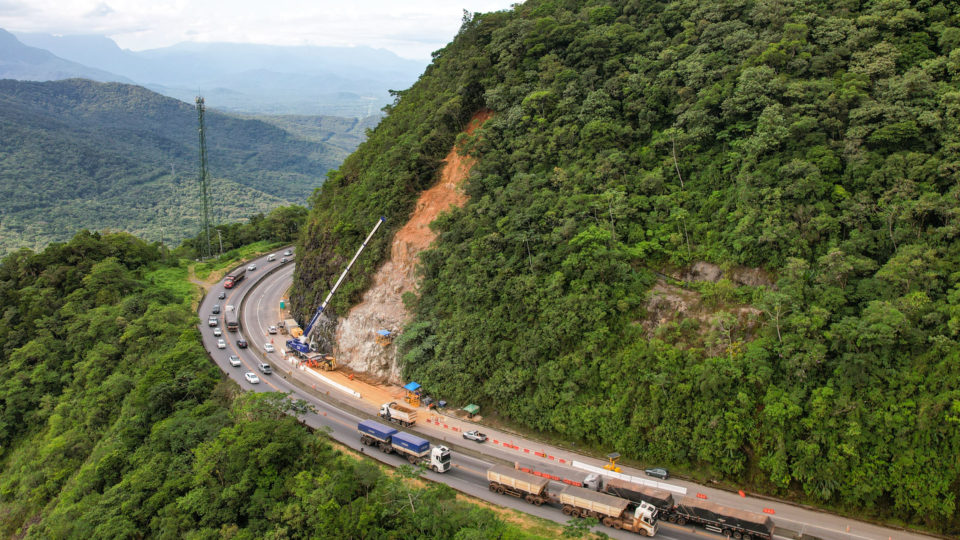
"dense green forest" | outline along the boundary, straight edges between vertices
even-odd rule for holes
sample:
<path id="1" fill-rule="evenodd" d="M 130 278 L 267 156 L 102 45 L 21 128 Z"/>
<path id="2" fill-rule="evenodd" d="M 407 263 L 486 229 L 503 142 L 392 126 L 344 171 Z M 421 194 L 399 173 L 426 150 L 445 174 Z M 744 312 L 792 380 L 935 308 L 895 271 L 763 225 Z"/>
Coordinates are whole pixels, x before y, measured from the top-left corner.
<path id="1" fill-rule="evenodd" d="M 122 230 L 147 238 L 174 244 L 198 231 L 201 213 L 198 177 L 199 152 L 196 107 L 136 86 L 76 79 L 52 82 L 0 81 L 0 201 L 0 254 L 20 246 L 39 247 L 51 241 L 67 241 L 79 228 Z M 288 126 L 303 125 L 298 135 L 261 119 L 232 117 L 215 111 L 216 103 L 207 103 L 206 132 L 213 222 L 235 221 L 286 203 L 302 203 L 323 180 L 326 172 L 340 163 L 359 141 L 356 122 L 298 117 L 287 121 Z"/>
<path id="2" fill-rule="evenodd" d="M 433 538 L 527 538 L 526 533 L 500 521 L 492 512 L 455 499 L 455 491 L 441 484 L 426 486 L 409 480 L 417 473 L 407 467 L 389 476 L 371 461 L 356 459 L 332 447 L 325 435 L 311 433 L 289 414 L 305 405 L 277 393 L 245 393 L 218 371 L 201 345 L 194 308 L 196 292 L 187 280 L 187 267 L 157 243 L 149 244 L 124 233 L 94 234 L 84 231 L 65 244 L 52 244 L 40 253 L 19 250 L 0 261 L 0 514 L 0 536 L 26 538 L 321 538 L 400 537 Z"/>
<path id="3" fill-rule="evenodd" d="M 296 310 L 313 310 L 378 214 L 387 216 L 393 231 L 403 225 L 419 192 L 434 182 L 441 160 L 455 142 L 479 159 L 466 186 L 470 202 L 435 222 L 439 240 L 422 258 L 422 288 L 410 306 L 416 316 L 398 341 L 404 373 L 453 403 L 477 402 L 518 424 L 622 454 L 638 462 L 668 465 L 698 478 L 721 478 L 739 486 L 881 519 L 914 523 L 948 534 L 960 534 L 960 284 L 960 9 L 955 2 L 891 0 L 823 2 L 810 0 L 628 1 L 529 0 L 507 12 L 467 15 L 456 40 L 440 51 L 416 85 L 400 93 L 375 131 L 315 195 L 298 256 Z M 331 305 L 340 315 L 359 298 L 372 272 L 389 254 L 390 233 L 377 237 Z M 677 289 L 710 309 L 709 318 L 674 313 L 663 322 L 652 314 L 653 292 Z M 471 115 L 486 108 L 496 113 L 473 137 L 457 136 Z M 708 262 L 726 273 L 719 279 L 687 279 L 692 267 Z M 742 270 L 767 276 L 760 280 L 734 280 Z"/>

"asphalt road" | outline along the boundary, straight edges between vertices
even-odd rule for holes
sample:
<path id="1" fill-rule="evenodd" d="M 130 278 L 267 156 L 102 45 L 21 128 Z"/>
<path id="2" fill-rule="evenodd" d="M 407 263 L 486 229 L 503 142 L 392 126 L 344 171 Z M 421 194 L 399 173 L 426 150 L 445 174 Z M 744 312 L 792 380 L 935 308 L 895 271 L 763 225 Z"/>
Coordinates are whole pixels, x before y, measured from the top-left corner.
<path id="1" fill-rule="evenodd" d="M 205 346 L 220 369 L 246 390 L 289 392 L 313 405 L 317 412 L 301 417 L 308 426 L 328 430 L 331 437 L 348 446 L 361 449 L 356 427 L 358 421 L 376 417 L 376 406 L 356 399 L 295 369 L 281 354 L 286 335 L 274 335 L 275 353 L 264 353 L 268 326 L 277 323 L 280 300 L 291 285 L 294 264 L 279 265 L 281 248 L 276 261 L 268 262 L 265 256 L 250 262 L 257 264 L 257 270 L 247 272 L 245 278 L 234 289 L 223 289 L 222 282 L 209 291 L 199 307 L 201 333 Z M 427 479 L 443 482 L 464 493 L 560 523 L 566 523 L 569 518 L 550 506 L 536 507 L 512 497 L 490 493 L 484 472 L 494 463 L 514 464 L 576 480 L 587 474 L 568 465 L 574 460 L 596 466 L 604 464 L 566 449 L 549 447 L 543 443 L 450 418 L 446 427 L 421 422 L 406 430 L 451 448 L 453 468 L 445 474 L 424 472 Z M 826 540 L 855 540 L 928 539 L 932 537 L 882 527 L 765 499 L 750 497 L 670 478 L 669 484 L 687 491 L 688 496 L 703 494 L 711 502 L 756 512 L 771 509 L 778 528 L 777 538 L 794 538 L 803 533 L 808 538 L 822 538 Z M 211 327 L 207 326 L 207 317 L 216 303 L 233 305 L 240 310 L 242 333 L 250 344 L 249 349 L 239 349 L 236 344 L 237 334 L 222 330 L 228 348 L 219 350 Z M 658 537 L 669 539 L 724 538 L 690 526 L 681 527 L 661 520 Z M 450 430 L 455 424 L 463 430 L 478 427 L 490 436 L 491 443 L 479 444 L 463 440 L 459 433 Z M 406 460 L 395 455 L 368 451 L 366 455 L 393 466 L 405 464 Z M 615 538 L 634 538 L 638 535 L 600 526 L 596 530 Z M 267 360 L 274 368 L 274 375 L 264 375 L 255 368 L 259 360 Z M 245 372 L 257 373 L 262 383 L 253 385 L 243 378 Z M 241 357 L 242 367 L 231 367 L 226 359 L 233 353 Z M 549 489 L 555 492 L 564 486 L 554 481 Z M 221 290 L 227 293 L 222 301 L 216 297 Z M 624 469 L 625 473 L 639 475 L 643 473 Z M 535 457 L 534 452 L 542 452 L 544 457 Z"/>

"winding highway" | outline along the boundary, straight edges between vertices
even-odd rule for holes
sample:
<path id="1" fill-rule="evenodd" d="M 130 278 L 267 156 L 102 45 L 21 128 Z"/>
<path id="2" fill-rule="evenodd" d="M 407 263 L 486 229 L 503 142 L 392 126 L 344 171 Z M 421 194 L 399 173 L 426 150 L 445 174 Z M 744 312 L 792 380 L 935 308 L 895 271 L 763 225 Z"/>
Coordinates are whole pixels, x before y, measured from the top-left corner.
<path id="1" fill-rule="evenodd" d="M 218 367 L 245 390 L 287 392 L 310 403 L 317 411 L 300 417 L 304 423 L 316 429 L 325 429 L 333 439 L 363 452 L 357 431 L 357 421 L 376 418 L 377 406 L 358 399 L 295 367 L 282 356 L 284 334 L 274 336 L 276 352 L 266 353 L 264 345 L 270 342 L 267 332 L 268 326 L 277 324 L 279 303 L 291 285 L 295 263 L 282 264 L 262 257 L 243 264 L 256 263 L 257 270 L 246 272 L 245 278 L 232 289 L 224 289 L 222 281 L 208 291 L 199 306 L 200 330 L 205 347 Z M 473 425 L 459 419 L 445 419 L 439 424 L 420 422 L 405 430 L 451 448 L 453 468 L 444 475 L 427 471 L 422 474 L 429 480 L 444 483 L 463 493 L 560 523 L 566 523 L 570 518 L 548 505 L 537 507 L 515 498 L 490 492 L 487 487 L 486 470 L 495 464 L 517 465 L 564 478 L 579 479 L 587 472 L 571 466 L 575 461 L 578 467 L 600 467 L 603 462 L 513 434 Z M 671 478 L 667 487 L 726 506 L 770 514 L 777 526 L 776 539 L 873 540 L 928 540 L 933 537 L 878 526 L 777 501 L 746 496 Z M 213 327 L 208 326 L 207 318 L 216 303 L 235 306 L 240 312 L 241 334 L 249 343 L 249 349 L 237 347 L 238 334 L 226 331 L 220 318 L 226 349 L 218 349 Z M 660 521 L 658 538 L 681 540 L 700 538 L 724 538 L 699 528 Z M 457 430 L 480 429 L 489 435 L 490 442 L 481 444 L 465 441 Z M 407 464 L 406 460 L 393 454 L 369 452 L 367 456 L 393 466 Z M 636 539 L 638 535 L 600 526 L 594 529 L 613 538 Z M 256 369 L 257 363 L 266 360 L 274 369 L 273 375 L 264 375 Z M 243 377 L 248 371 L 257 374 L 262 382 L 253 385 Z M 241 367 L 232 367 L 227 359 L 236 354 L 241 360 Z M 550 492 L 558 492 L 565 484 L 551 481 Z M 637 476 L 643 473 L 624 469 L 624 473 Z M 226 298 L 218 299 L 219 292 L 225 292 Z"/>

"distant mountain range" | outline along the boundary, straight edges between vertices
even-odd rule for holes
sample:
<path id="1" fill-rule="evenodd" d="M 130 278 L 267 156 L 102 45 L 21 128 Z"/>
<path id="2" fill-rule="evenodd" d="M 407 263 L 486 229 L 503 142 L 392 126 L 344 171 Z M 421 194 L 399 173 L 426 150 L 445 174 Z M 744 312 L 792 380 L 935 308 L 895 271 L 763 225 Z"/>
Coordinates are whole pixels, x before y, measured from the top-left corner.
<path id="1" fill-rule="evenodd" d="M 0 78 L 5 78 L 21 80 L 56 80 L 75 77 L 85 78 L 97 81 L 133 82 L 131 80 L 107 71 L 86 66 L 76 62 L 67 60 L 41 48 L 26 45 L 20 41 L 12 34 L 0 29 Z"/>
<path id="2" fill-rule="evenodd" d="M 288 47 L 227 43 L 185 43 L 163 48 L 135 52 L 120 48 L 108 37 L 87 35 L 66 36 L 32 33 L 11 34 L 0 29 L 0 77 L 24 80 L 55 80 L 72 77 L 88 78 L 99 81 L 135 82 L 162 94 L 190 102 L 199 93 L 205 96 L 210 107 L 230 111 L 270 114 L 319 114 L 363 117 L 378 113 L 380 108 L 391 101 L 388 90 L 408 88 L 418 78 L 427 63 L 400 58 L 387 50 L 364 47 Z"/>
<path id="3" fill-rule="evenodd" d="M 199 206 L 197 114 L 194 106 L 155 93 L 140 86 L 72 79 L 53 82 L 0 81 L 0 253 L 21 245 L 33 247 L 72 237 L 79 228 L 126 230 L 150 240 L 176 241 L 195 234 L 199 227 Z M 285 203 L 302 203 L 323 181 L 328 170 L 339 165 L 360 140 L 370 123 L 340 118 L 279 118 L 269 122 L 208 111 L 206 119 L 209 172 L 212 182 L 213 220 L 234 221 Z"/>

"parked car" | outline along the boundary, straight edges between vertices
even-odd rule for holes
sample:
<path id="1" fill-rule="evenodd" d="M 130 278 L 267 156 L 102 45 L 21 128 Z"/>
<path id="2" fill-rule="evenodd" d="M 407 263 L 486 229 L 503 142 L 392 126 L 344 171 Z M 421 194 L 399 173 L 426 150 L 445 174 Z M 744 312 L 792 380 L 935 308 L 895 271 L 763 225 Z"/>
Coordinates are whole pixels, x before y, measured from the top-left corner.
<path id="1" fill-rule="evenodd" d="M 222 336 L 222 331 L 220 327 L 214 327 L 213 331 L 213 335 L 216 337 L 218 337 Z"/>
<path id="2" fill-rule="evenodd" d="M 208 317 L 208 326 L 214 327 L 218 325 L 218 317 L 212 315 Z"/>
<path id="3" fill-rule="evenodd" d="M 241 361 L 238 355 L 230 355 L 228 359 L 229 362 L 231 366 L 236 367 L 242 366 L 241 365 Z"/>
<path id="4" fill-rule="evenodd" d="M 226 294 L 225 291 L 221 291 L 218 295 L 218 299 L 224 299 L 226 298 Z"/>
<path id="5" fill-rule="evenodd" d="M 225 339 L 220 338 L 222 339 L 218 339 L 217 345 L 218 349 L 224 349 L 226 348 L 226 344 L 224 340 Z"/>
<path id="6" fill-rule="evenodd" d="M 488 438 L 486 434 L 482 433 L 477 430 L 470 430 L 472 431 L 463 432 L 462 435 L 464 439 L 472 440 L 478 442 L 485 442 Z"/>
<path id="7" fill-rule="evenodd" d="M 270 254 L 267 259 L 269 261 L 274 261 L 276 258 L 276 254 Z"/>
<path id="8" fill-rule="evenodd" d="M 247 372 L 244 376 L 247 381 L 251 384 L 257 384 L 261 383 L 259 378 L 255 373 L 251 372 Z"/>
<path id="9" fill-rule="evenodd" d="M 646 475 L 662 479 L 669 479 L 669 473 L 667 469 L 661 468 L 651 468 L 644 471 Z"/>
<path id="10" fill-rule="evenodd" d="M 270 343 L 267 343 L 264 345 L 264 349 L 266 353 L 271 353 L 275 352 L 275 350 L 274 345 Z"/>
<path id="11" fill-rule="evenodd" d="M 272 374 L 272 369 L 270 365 L 266 363 L 260 361 L 257 365 L 259 371 L 260 371 L 266 375 Z"/>
<path id="12" fill-rule="evenodd" d="M 242 349 L 248 347 L 248 343 L 247 342 L 244 338 L 241 338 L 236 341 L 237 346 Z"/>
<path id="13" fill-rule="evenodd" d="M 255 271 L 257 268 L 256 264 L 249 264 L 247 268 L 248 271 Z"/>
<path id="14" fill-rule="evenodd" d="M 274 325 L 272 325 L 268 327 L 268 333 L 271 334 L 277 334 L 277 327 Z"/>
<path id="15" fill-rule="evenodd" d="M 288 249 L 283 254 L 283 255 L 288 256 L 292 256 L 292 250 Z"/>

